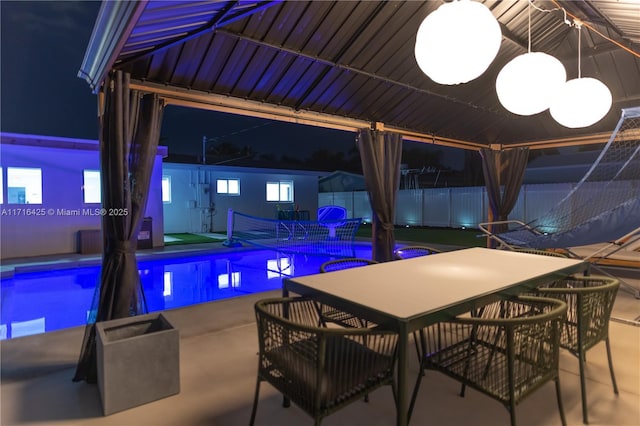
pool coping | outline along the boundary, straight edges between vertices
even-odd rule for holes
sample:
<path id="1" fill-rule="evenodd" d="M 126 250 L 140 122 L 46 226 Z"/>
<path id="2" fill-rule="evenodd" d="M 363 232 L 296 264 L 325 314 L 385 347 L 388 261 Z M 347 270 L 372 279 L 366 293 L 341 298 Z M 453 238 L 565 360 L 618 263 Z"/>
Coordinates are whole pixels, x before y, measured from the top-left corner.
<path id="1" fill-rule="evenodd" d="M 96 254 L 86 255 L 74 253 L 35 257 L 7 259 L 0 259 L 0 279 L 11 279 L 17 274 L 49 271 L 98 266 L 102 265 L 102 254 Z M 248 244 L 240 247 L 228 247 L 219 242 L 207 243 L 180 245 L 173 245 L 150 249 L 136 250 L 136 257 L 138 262 L 180 257 L 184 256 L 213 254 L 223 252 L 231 253 L 264 249 L 270 249 L 266 247 L 262 247 Z M 370 244 L 370 240 L 355 240 L 354 245 Z"/>
<path id="2" fill-rule="evenodd" d="M 17 274 L 58 270 L 98 266 L 102 264 L 102 254 L 84 255 L 72 253 L 58 255 L 2 260 L 0 267 L 0 279 L 10 279 Z M 140 250 L 136 251 L 137 262 L 193 255 L 203 255 L 224 252 L 237 252 L 255 250 L 256 246 L 248 246 L 229 248 L 224 246 L 220 243 L 204 243 L 202 244 L 180 245 L 165 246 L 161 248 Z"/>

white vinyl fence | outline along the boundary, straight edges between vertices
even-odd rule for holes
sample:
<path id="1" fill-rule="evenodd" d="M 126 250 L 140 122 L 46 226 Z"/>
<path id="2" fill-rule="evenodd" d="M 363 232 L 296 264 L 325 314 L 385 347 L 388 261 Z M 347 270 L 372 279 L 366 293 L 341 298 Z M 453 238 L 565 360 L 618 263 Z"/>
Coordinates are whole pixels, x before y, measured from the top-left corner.
<path id="1" fill-rule="evenodd" d="M 456 187 L 450 188 L 410 189 L 398 191 L 395 224 L 399 225 L 462 228 L 477 228 L 478 224 L 487 220 L 488 202 L 485 187 Z M 571 183 L 561 183 L 557 184 L 539 184 L 523 185 L 517 202 L 509 218 L 528 222 L 541 216 L 563 199 L 575 185 Z M 318 193 L 318 206 L 336 205 L 347 208 L 349 218 L 362 218 L 364 222 L 370 222 L 372 216 L 367 194 L 364 190 L 356 192 Z"/>

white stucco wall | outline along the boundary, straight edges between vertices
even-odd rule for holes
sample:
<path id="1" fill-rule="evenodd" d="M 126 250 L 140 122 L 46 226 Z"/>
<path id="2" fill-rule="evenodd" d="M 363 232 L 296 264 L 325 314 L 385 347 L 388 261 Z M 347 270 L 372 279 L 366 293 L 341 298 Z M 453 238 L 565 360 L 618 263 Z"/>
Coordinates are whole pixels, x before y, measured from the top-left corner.
<path id="1" fill-rule="evenodd" d="M 3 200 L 0 217 L 0 258 L 6 259 L 10 258 L 72 253 L 78 252 L 78 231 L 88 229 L 101 229 L 101 216 L 88 213 L 101 205 L 83 203 L 83 169 L 100 170 L 99 161 L 98 142 L 94 140 L 84 140 L 55 137 L 1 133 L 0 138 L 0 162 L 3 178 Z M 42 204 L 10 204 L 7 195 L 7 167 L 17 167 L 40 168 L 42 172 Z M 157 155 L 152 176 L 149 199 L 145 215 L 153 218 L 153 247 L 163 246 L 163 215 L 161 195 L 162 155 Z M 166 148 L 162 148 L 159 152 L 166 152 Z"/>
<path id="2" fill-rule="evenodd" d="M 316 219 L 318 204 L 318 177 L 326 173 L 288 170 L 243 168 L 242 167 L 218 166 L 164 163 L 163 168 L 163 176 L 171 178 L 171 203 L 164 203 L 164 228 L 166 233 L 201 232 L 226 233 L 227 213 L 229 208 L 239 212 L 255 216 L 272 219 L 277 218 L 277 208 L 290 209 L 292 204 L 272 202 L 266 202 L 266 183 L 274 181 L 292 181 L 294 185 L 294 205 L 298 206 L 299 210 L 309 210 L 311 221 Z M 216 179 L 240 179 L 240 195 L 216 194 Z"/>

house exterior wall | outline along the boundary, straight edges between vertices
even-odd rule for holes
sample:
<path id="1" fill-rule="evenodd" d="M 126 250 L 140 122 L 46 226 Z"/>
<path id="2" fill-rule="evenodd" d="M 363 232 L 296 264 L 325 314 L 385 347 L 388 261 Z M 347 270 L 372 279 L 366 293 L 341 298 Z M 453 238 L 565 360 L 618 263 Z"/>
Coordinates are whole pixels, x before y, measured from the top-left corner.
<path id="1" fill-rule="evenodd" d="M 171 184 L 171 203 L 164 203 L 164 229 L 166 233 L 196 233 L 203 232 L 226 233 L 228 209 L 263 218 L 277 219 L 279 209 L 286 210 L 295 209 L 308 210 L 312 221 L 317 218 L 318 198 L 318 179 L 322 172 L 247 168 L 241 167 L 163 163 L 163 177 L 169 177 Z M 294 188 L 294 203 L 272 202 L 266 201 L 266 183 L 280 181 L 292 181 Z M 220 194 L 216 191 L 218 179 L 238 179 L 240 183 L 240 195 Z"/>
<path id="2" fill-rule="evenodd" d="M 0 137 L 0 167 L 2 167 L 2 180 L 3 202 L 0 206 L 0 258 L 10 258 L 72 253 L 78 252 L 79 248 L 78 230 L 100 230 L 101 224 L 100 203 L 84 203 L 83 192 L 83 169 L 100 170 L 98 141 L 29 135 L 2 133 Z M 10 203 L 8 196 L 7 167 L 41 168 L 42 178 L 42 204 L 24 204 Z M 153 219 L 153 246 L 163 246 L 163 226 L 161 192 L 161 180 L 162 160 L 161 155 L 156 155 L 150 189 L 150 194 L 145 215 Z"/>

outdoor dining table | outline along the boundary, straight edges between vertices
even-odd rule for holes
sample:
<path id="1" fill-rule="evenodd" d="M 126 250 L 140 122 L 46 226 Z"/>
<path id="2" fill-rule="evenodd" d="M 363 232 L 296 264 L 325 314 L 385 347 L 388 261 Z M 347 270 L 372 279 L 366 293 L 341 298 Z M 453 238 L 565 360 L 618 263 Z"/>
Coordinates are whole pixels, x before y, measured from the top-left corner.
<path id="1" fill-rule="evenodd" d="M 580 260 L 484 248 L 470 248 L 402 260 L 393 261 L 327 273 L 283 279 L 283 294 L 286 298 L 290 292 L 308 297 L 399 332 L 397 371 L 397 425 L 408 425 L 408 364 L 407 360 L 409 336 L 412 332 L 447 318 L 466 312 L 494 300 L 500 295 L 515 295 L 538 286 L 587 269 L 587 264 Z"/>

